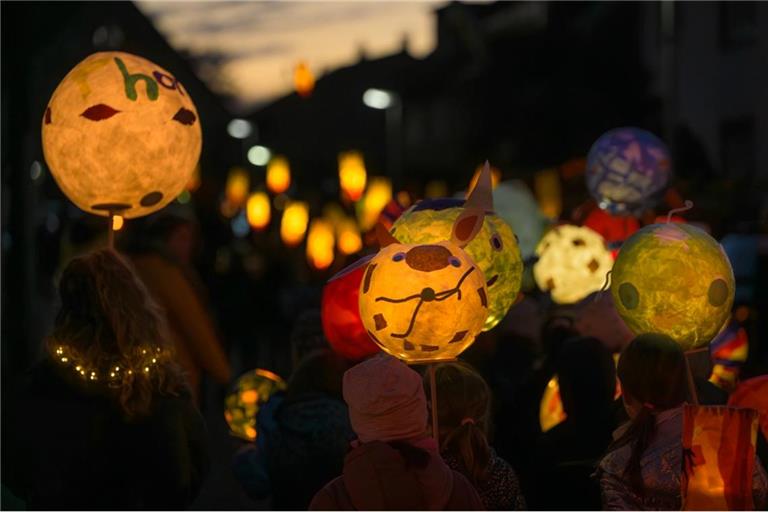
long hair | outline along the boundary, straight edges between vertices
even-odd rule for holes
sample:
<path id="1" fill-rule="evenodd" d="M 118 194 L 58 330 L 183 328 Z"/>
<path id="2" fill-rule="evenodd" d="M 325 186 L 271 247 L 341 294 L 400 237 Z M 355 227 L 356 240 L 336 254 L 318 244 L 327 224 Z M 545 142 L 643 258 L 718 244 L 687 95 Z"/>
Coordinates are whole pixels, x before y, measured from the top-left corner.
<path id="1" fill-rule="evenodd" d="M 451 362 L 438 365 L 435 369 L 435 378 L 438 400 L 437 404 L 440 448 L 441 452 L 450 454 L 456 457 L 470 479 L 474 484 L 486 479 L 491 454 L 487 438 L 489 425 L 491 393 L 486 381 L 469 365 L 462 362 Z M 424 379 L 425 392 L 429 395 L 429 378 L 427 374 Z"/>
<path id="2" fill-rule="evenodd" d="M 652 333 L 637 336 L 623 351 L 619 360 L 617 371 L 624 395 L 643 405 L 640 412 L 633 418 L 626 432 L 609 447 L 609 452 L 631 443 L 632 448 L 624 474 L 636 492 L 643 494 L 643 485 L 640 462 L 643 454 L 655 434 L 657 413 L 676 407 L 683 403 L 686 397 L 685 373 L 686 369 L 685 356 L 678 344 L 665 335 Z"/>
<path id="3" fill-rule="evenodd" d="M 153 395 L 157 392 L 168 395 L 178 395 L 186 385 L 178 367 L 174 362 L 163 314 L 126 260 L 113 250 L 104 249 L 73 259 L 64 270 L 59 285 L 61 304 L 52 332 L 46 341 L 46 348 L 50 357 L 87 386 L 104 391 L 115 401 L 126 418 L 133 418 L 148 414 L 151 410 Z"/>

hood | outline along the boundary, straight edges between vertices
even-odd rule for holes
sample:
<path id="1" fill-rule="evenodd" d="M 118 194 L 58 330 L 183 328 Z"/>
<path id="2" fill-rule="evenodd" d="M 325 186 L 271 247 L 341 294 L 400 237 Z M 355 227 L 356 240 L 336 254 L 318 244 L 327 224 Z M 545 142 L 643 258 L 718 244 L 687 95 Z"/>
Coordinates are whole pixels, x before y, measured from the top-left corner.
<path id="1" fill-rule="evenodd" d="M 342 477 L 345 487 L 355 508 L 359 510 L 440 510 L 445 507 L 453 490 L 453 476 L 452 471 L 429 444 L 423 442 L 411 443 L 422 449 L 426 446 L 430 456 L 428 464 L 422 469 L 406 468 L 405 461 L 398 451 L 385 442 L 375 441 L 359 445 L 346 456 Z"/>

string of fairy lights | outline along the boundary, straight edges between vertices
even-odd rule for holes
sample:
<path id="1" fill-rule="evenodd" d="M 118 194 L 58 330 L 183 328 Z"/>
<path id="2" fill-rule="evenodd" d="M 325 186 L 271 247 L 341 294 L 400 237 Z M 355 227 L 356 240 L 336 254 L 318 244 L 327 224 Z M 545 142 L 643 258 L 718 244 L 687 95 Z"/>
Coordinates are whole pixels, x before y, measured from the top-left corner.
<path id="1" fill-rule="evenodd" d="M 137 349 L 137 358 L 139 364 L 124 362 L 118 362 L 107 365 L 103 368 L 96 368 L 86 362 L 86 358 L 80 356 L 76 350 L 66 345 L 57 345 L 54 351 L 54 360 L 64 367 L 70 368 L 77 375 L 86 381 L 117 382 L 123 379 L 124 374 L 150 374 L 155 367 L 168 357 L 160 346 L 153 347 L 149 346 L 142 347 Z"/>

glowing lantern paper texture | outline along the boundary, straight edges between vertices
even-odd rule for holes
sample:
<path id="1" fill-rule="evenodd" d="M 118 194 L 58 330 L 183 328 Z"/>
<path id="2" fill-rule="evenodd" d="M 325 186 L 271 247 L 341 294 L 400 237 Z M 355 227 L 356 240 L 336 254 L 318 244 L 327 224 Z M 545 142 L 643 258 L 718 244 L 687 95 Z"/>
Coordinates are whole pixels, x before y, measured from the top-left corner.
<path id="1" fill-rule="evenodd" d="M 279 194 L 285 192 L 290 187 L 291 181 L 290 167 L 287 159 L 282 156 L 274 156 L 269 162 L 266 173 L 266 181 L 267 187 L 272 193 Z"/>
<path id="2" fill-rule="evenodd" d="M 670 178 L 671 170 L 669 151 L 661 140 L 651 133 L 637 128 L 626 127 L 612 130 L 602 135 L 593 145 L 589 152 L 587 160 L 586 181 L 589 191 L 600 207 L 612 214 L 640 213 L 642 209 L 659 198 L 664 191 Z"/>
<path id="3" fill-rule="evenodd" d="M 554 228 L 543 237 L 537 246 L 536 253 L 539 259 L 533 266 L 534 279 L 541 290 L 549 292 L 554 302 L 561 304 L 570 304 L 580 301 L 592 293 L 601 289 L 605 283 L 606 275 L 613 265 L 613 259 L 601 236 L 589 228 L 570 225 L 562 225 Z"/>
<path id="4" fill-rule="evenodd" d="M 283 242 L 288 246 L 297 246 L 303 241 L 306 231 L 309 218 L 308 207 L 306 203 L 299 201 L 290 202 L 286 205 L 281 222 L 281 227 L 280 231 Z"/>
<path id="5" fill-rule="evenodd" d="M 335 352 L 351 361 L 358 361 L 380 352 L 379 348 L 369 336 L 360 318 L 359 309 L 359 298 L 360 286 L 367 267 L 367 259 L 358 262 L 345 269 L 330 279 L 323 289 L 321 305 L 321 315 L 324 334 Z"/>
<path id="6" fill-rule="evenodd" d="M 271 204 L 268 196 L 264 191 L 252 193 L 248 200 L 246 206 L 247 219 L 250 226 L 257 230 L 262 230 L 269 224 L 271 217 Z"/>
<path id="7" fill-rule="evenodd" d="M 355 202 L 360 199 L 365 189 L 367 179 L 367 175 L 362 155 L 356 151 L 341 153 L 338 158 L 340 187 L 344 197 Z"/>
<path id="8" fill-rule="evenodd" d="M 42 142 L 46 160 L 56 181 L 66 195 L 80 208 L 90 213 L 105 216 L 115 213 L 127 218 L 143 216 L 160 209 L 179 195 L 192 176 L 201 151 L 202 137 L 197 111 L 186 90 L 169 72 L 141 57 L 121 52 L 101 52 L 89 56 L 69 72 L 55 90 L 45 111 L 42 124 Z"/>
<path id="9" fill-rule="evenodd" d="M 257 369 L 246 373 L 237 380 L 233 388 L 225 399 L 225 418 L 232 434 L 248 441 L 253 441 L 257 438 L 256 416 L 260 407 L 275 393 L 286 389 L 286 385 L 282 378 L 267 370 Z"/>
<path id="10" fill-rule="evenodd" d="M 488 313 L 483 330 L 492 329 L 505 315 L 517 297 L 521 286 L 523 264 L 515 235 L 509 225 L 493 212 L 493 198 L 489 196 L 481 231 L 464 249 L 476 263 L 486 277 L 488 290 Z M 464 201 L 446 198 L 420 201 L 402 214 L 392 227 L 392 232 L 402 243 L 430 243 L 448 239 L 454 223 L 464 210 Z M 490 183 L 490 175 L 486 177 Z"/>
<path id="11" fill-rule="evenodd" d="M 312 220 L 309 230 L 306 252 L 309 263 L 316 269 L 321 270 L 330 266 L 334 258 L 334 247 L 335 243 L 334 236 L 334 230 L 332 224 L 324 219 L 317 218 Z"/>
<path id="12" fill-rule="evenodd" d="M 735 290 L 734 278 L 730 263 L 722 247 L 704 231 L 689 224 L 651 224 L 636 232 L 623 245 L 615 262 L 611 276 L 611 290 L 618 312 L 631 331 L 637 334 L 655 332 L 666 334 L 687 350 L 708 344 L 720 330 L 729 317 Z"/>

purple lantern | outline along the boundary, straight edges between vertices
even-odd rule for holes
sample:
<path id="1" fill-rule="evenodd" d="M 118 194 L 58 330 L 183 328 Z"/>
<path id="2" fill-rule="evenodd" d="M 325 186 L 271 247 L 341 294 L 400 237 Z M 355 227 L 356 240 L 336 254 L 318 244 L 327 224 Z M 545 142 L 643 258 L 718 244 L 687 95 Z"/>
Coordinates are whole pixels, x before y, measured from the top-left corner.
<path id="1" fill-rule="evenodd" d="M 663 193 L 671 176 L 671 166 L 669 150 L 661 140 L 650 132 L 632 127 L 624 127 L 608 131 L 599 138 L 590 149 L 587 160 L 586 181 L 590 193 L 601 208 L 614 215 L 637 215 L 646 207 L 657 200 Z"/>

